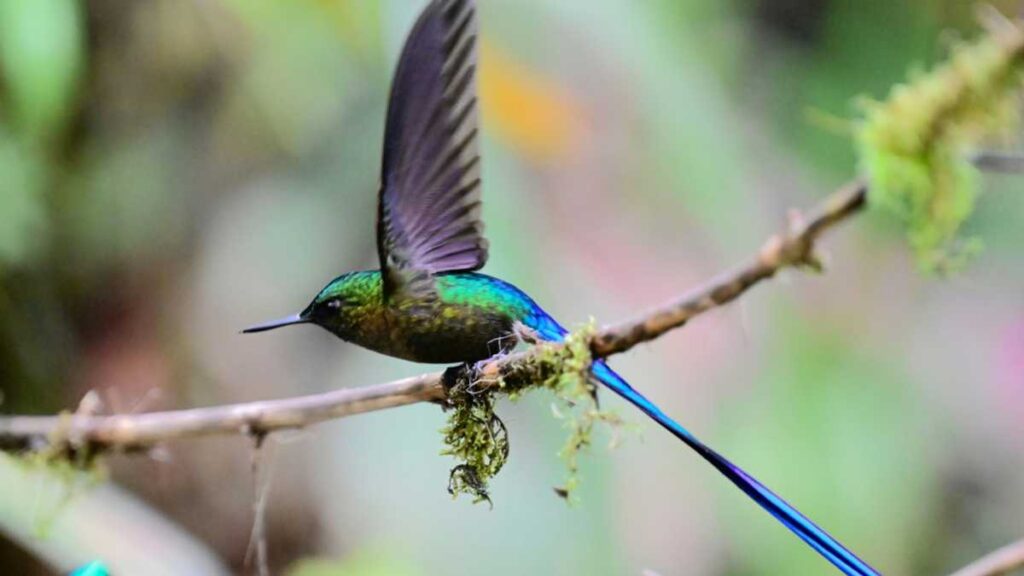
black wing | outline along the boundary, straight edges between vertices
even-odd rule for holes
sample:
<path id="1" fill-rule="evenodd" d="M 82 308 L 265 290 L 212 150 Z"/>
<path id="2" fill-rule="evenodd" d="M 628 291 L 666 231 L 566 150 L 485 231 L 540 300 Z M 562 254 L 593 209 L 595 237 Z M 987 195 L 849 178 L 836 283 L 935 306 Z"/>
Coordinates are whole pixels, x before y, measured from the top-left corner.
<path id="1" fill-rule="evenodd" d="M 388 109 L 378 210 L 377 244 L 387 295 L 414 288 L 432 288 L 432 275 L 440 272 L 478 270 L 487 260 L 487 245 L 480 220 L 479 161 L 477 137 L 476 60 L 476 21 L 474 0 L 432 0 L 417 21 L 406 42 L 394 77 Z"/>

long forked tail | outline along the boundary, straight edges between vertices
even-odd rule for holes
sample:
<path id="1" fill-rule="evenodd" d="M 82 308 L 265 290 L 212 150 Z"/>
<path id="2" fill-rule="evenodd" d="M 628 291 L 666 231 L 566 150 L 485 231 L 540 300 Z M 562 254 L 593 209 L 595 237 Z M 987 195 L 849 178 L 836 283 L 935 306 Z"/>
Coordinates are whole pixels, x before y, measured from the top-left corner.
<path id="1" fill-rule="evenodd" d="M 654 404 L 634 389 L 603 361 L 596 361 L 592 366 L 592 373 L 600 382 L 638 408 L 694 450 L 751 498 L 843 572 L 851 576 L 878 576 L 877 572 L 818 526 L 754 478 L 699 440 L 687 430 L 665 414 Z"/>
<path id="2" fill-rule="evenodd" d="M 653 403 L 634 389 L 602 360 L 592 363 L 591 372 L 598 381 L 635 406 L 690 447 L 763 508 L 845 574 L 849 576 L 879 576 L 879 573 L 806 517 L 750 475 L 702 442 L 686 429 L 664 413 Z M 528 319 L 528 324 L 544 339 L 550 341 L 562 341 L 568 332 L 538 307 L 535 316 Z"/>

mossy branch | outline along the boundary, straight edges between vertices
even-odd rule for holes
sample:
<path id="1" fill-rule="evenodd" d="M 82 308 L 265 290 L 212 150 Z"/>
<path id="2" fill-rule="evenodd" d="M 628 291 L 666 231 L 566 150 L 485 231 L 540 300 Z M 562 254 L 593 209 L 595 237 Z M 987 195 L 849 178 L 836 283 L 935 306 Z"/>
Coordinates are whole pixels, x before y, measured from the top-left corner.
<path id="1" fill-rule="evenodd" d="M 896 215 L 906 224 L 908 239 L 923 270 L 943 272 L 958 268 L 982 247 L 979 238 L 960 238 L 959 230 L 972 212 L 979 193 L 978 167 L 969 160 L 972 149 L 990 140 L 1005 140 L 1017 136 L 1021 123 L 1021 89 L 1024 84 L 1024 31 L 1018 23 L 1007 20 L 992 9 L 983 13 L 983 21 L 990 32 L 974 43 L 961 43 L 953 48 L 948 60 L 929 72 L 913 74 L 908 81 L 893 88 L 885 102 L 863 102 L 864 116 L 856 133 L 862 166 L 872 187 L 871 203 Z"/>
<path id="2" fill-rule="evenodd" d="M 45 452 L 53 458 L 66 459 L 107 452 L 143 452 L 168 441 L 215 435 L 264 435 L 280 430 L 302 428 L 328 420 L 422 402 L 450 405 L 442 373 L 430 373 L 387 383 L 290 398 L 193 409 L 149 413 L 104 415 L 86 411 L 49 416 L 0 416 L 0 450 L 17 453 Z M 586 337 L 592 358 L 603 358 L 627 351 L 638 344 L 653 340 L 699 315 L 732 301 L 750 288 L 787 267 L 802 267 L 814 262 L 813 245 L 822 234 L 862 209 L 868 188 L 861 182 L 850 182 L 803 217 L 793 213 L 789 230 L 771 237 L 749 262 L 718 276 L 681 297 L 653 309 L 631 321 L 598 329 Z M 564 372 L 557 365 L 563 350 L 578 343 L 538 345 L 526 351 L 491 359 L 476 366 L 475 391 L 486 391 L 530 379 L 535 383 Z"/>

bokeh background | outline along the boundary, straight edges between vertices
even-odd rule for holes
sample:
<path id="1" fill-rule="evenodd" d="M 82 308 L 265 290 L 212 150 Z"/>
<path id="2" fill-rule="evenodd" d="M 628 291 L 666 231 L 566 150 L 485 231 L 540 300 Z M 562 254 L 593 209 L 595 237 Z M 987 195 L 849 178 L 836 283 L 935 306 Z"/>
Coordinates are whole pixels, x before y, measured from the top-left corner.
<path id="1" fill-rule="evenodd" d="M 317 289 L 341 271 L 374 266 L 373 220 L 386 95 L 395 58 L 423 0 L 0 0 L 0 387 L 3 413 L 55 413 L 95 389 L 111 412 L 167 409 L 271 398 L 381 382 L 425 369 L 354 348 L 312 327 L 241 337 L 239 328 L 300 309 Z M 680 293 L 744 257 L 782 225 L 788 209 L 810 205 L 857 171 L 848 133 L 857 95 L 880 97 L 911 68 L 937 61 L 957 38 L 976 33 L 971 3 L 963 0 L 481 0 L 485 216 L 493 249 L 488 271 L 522 286 L 568 325 L 619 320 Z M 512 459 L 493 485 L 494 510 L 446 494 L 450 460 L 439 455 L 444 415 L 433 406 L 415 406 L 360 416 L 269 439 L 254 479 L 252 446 L 242 437 L 172 443 L 150 457 L 112 457 L 109 482 L 53 477 L 4 457 L 0 462 L 0 573 L 48 576 L 100 557 L 122 575 L 243 573 L 256 493 L 265 492 L 269 551 L 274 574 L 391 576 L 556 574 L 826 574 L 832 569 L 688 450 L 614 398 L 605 399 L 637 427 L 612 451 L 601 440 L 585 459 L 579 505 L 569 507 L 551 491 L 567 473 L 557 454 L 565 436 L 544 392 L 499 408 L 511 431 Z M 950 570 L 1024 533 L 1024 179 L 990 174 L 970 231 L 983 237 L 987 249 L 958 276 L 941 280 L 920 275 L 894 220 L 869 212 L 826 240 L 827 274 L 788 273 L 734 304 L 613 361 L 640 389 L 887 574 L 935 574 Z M 994 3 L 1011 14 L 1022 7 L 1010 0 Z"/>

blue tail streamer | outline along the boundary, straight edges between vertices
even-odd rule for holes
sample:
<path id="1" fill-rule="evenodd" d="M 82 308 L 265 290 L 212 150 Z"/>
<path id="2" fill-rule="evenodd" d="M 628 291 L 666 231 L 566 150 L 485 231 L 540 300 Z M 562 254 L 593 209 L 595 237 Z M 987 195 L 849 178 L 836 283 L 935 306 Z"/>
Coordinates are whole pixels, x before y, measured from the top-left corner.
<path id="1" fill-rule="evenodd" d="M 653 403 L 633 388 L 601 359 L 592 364 L 591 371 L 595 378 L 608 388 L 635 406 L 694 450 L 735 485 L 763 508 L 845 574 L 849 576 L 879 576 L 879 573 L 806 517 L 750 475 L 696 438 L 693 434 L 664 413 Z M 542 338 L 551 341 L 562 341 L 567 332 L 546 314 L 537 314 L 530 323 Z"/>

